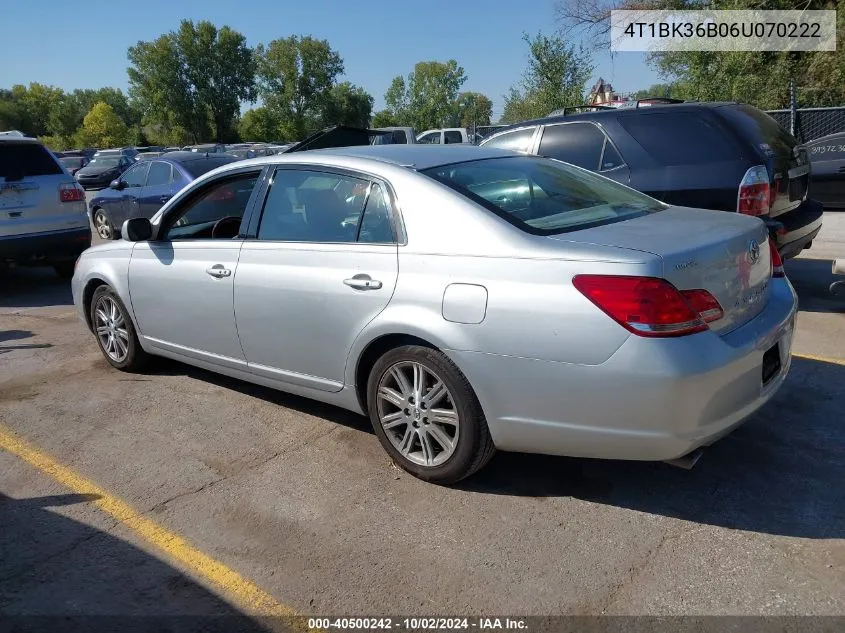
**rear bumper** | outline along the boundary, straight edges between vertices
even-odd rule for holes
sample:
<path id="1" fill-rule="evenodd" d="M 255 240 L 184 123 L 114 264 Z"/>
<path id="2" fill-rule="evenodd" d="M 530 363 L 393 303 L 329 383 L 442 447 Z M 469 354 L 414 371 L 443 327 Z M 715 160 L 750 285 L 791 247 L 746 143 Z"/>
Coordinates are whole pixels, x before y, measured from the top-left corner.
<path id="1" fill-rule="evenodd" d="M 608 360 L 598 365 L 582 365 L 452 350 L 448 353 L 472 383 L 486 416 L 495 445 L 503 450 L 583 457 L 634 460 L 666 460 L 678 458 L 729 433 L 767 402 L 783 384 L 790 366 L 792 339 L 797 302 L 793 289 L 786 279 L 775 279 L 766 309 L 752 320 L 723 337 L 711 332 L 670 339 L 649 339 L 631 335 Z M 781 368 L 765 386 L 762 380 L 763 356 L 777 343 Z"/>
<path id="2" fill-rule="evenodd" d="M 31 263 L 41 263 L 48 264 L 74 260 L 91 245 L 91 232 L 89 227 L 73 229 L 26 234 L 4 237 L 0 237 L 0 262 Z"/>
<path id="3" fill-rule="evenodd" d="M 779 253 L 783 259 L 795 257 L 814 239 L 821 229 L 823 216 L 823 205 L 815 200 L 808 199 L 795 210 L 785 213 L 767 221 L 771 233 L 775 238 Z"/>

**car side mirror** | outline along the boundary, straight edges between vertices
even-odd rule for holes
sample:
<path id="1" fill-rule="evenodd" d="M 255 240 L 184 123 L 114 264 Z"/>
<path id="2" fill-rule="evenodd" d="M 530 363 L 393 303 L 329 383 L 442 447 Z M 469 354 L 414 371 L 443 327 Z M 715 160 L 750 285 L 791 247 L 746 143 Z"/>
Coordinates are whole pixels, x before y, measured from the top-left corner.
<path id="1" fill-rule="evenodd" d="M 152 236 L 152 226 L 150 220 L 146 218 L 131 218 L 124 222 L 121 229 L 121 234 L 124 239 L 131 242 L 140 242 L 150 240 Z"/>
<path id="2" fill-rule="evenodd" d="M 112 180 L 109 186 L 112 189 L 120 191 L 121 190 L 125 188 L 125 183 L 119 179 L 115 179 L 113 180 Z"/>

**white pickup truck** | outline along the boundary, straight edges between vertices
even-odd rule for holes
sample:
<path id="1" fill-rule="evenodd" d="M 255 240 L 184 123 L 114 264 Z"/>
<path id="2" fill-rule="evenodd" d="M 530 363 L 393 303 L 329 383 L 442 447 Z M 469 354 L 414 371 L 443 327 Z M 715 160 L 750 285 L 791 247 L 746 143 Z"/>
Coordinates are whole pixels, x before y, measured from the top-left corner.
<path id="1" fill-rule="evenodd" d="M 479 141 L 465 128 L 446 128 L 427 130 L 417 136 L 416 142 L 422 144 L 457 144 L 462 143 L 471 144 Z"/>

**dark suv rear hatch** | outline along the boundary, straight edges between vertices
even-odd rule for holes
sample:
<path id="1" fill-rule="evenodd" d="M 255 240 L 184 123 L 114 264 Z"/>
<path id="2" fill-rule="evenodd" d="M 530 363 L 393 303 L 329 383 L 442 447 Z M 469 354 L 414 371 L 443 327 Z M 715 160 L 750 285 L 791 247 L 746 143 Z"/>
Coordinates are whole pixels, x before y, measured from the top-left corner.
<path id="1" fill-rule="evenodd" d="M 771 190 L 775 197 L 770 206 L 769 217 L 773 218 L 799 207 L 808 195 L 810 172 L 809 156 L 806 151 L 789 132 L 783 129 L 773 118 L 756 108 L 746 105 L 731 104 L 717 108 L 717 112 L 725 118 L 744 140 L 751 144 L 758 154 L 761 162 L 766 167 L 769 174 Z"/>

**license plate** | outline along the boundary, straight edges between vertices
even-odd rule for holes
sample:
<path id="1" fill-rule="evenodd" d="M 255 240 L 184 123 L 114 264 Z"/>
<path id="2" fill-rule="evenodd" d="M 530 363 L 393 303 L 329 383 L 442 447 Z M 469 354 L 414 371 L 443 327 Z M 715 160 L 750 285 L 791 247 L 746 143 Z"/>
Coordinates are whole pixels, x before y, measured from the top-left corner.
<path id="1" fill-rule="evenodd" d="M 779 343 L 777 343 L 764 353 L 762 365 L 762 382 L 764 386 L 778 375 L 781 369 L 781 365 Z"/>

